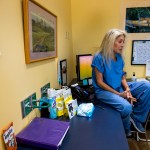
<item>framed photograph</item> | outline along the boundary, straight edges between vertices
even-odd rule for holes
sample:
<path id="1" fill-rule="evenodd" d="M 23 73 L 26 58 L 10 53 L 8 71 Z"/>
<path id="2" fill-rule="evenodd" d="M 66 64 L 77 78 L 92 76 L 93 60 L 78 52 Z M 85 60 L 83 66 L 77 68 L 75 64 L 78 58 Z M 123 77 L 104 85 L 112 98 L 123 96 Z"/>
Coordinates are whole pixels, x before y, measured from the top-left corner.
<path id="1" fill-rule="evenodd" d="M 132 8 L 126 8 L 126 17 L 125 30 L 129 33 L 149 33 L 150 31 L 150 7 L 136 7 Z"/>
<path id="2" fill-rule="evenodd" d="M 66 86 L 67 84 L 67 60 L 65 59 L 63 60 L 61 60 L 60 63 L 60 70 L 61 80 L 61 84 L 62 86 Z"/>
<path id="3" fill-rule="evenodd" d="M 146 62 L 150 60 L 150 40 L 133 40 L 132 43 L 132 48 L 131 61 L 131 65 L 146 65 Z"/>
<path id="4" fill-rule="evenodd" d="M 23 0 L 23 4 L 24 20 L 24 24 L 25 52 L 25 59 L 27 64 L 34 62 L 35 62 L 48 59 L 57 57 L 57 16 L 56 16 L 48 10 L 36 2 L 32 0 Z"/>

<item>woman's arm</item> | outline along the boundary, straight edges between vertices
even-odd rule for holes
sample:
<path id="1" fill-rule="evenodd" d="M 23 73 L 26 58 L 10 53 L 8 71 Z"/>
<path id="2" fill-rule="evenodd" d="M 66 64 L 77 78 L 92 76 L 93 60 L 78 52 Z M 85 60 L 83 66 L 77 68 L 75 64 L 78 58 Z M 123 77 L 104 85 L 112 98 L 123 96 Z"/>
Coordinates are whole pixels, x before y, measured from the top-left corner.
<path id="1" fill-rule="evenodd" d="M 127 83 L 126 78 L 124 75 L 122 78 L 122 82 L 121 82 L 124 89 L 125 90 L 129 90 L 130 92 L 130 89 Z"/>
<path id="2" fill-rule="evenodd" d="M 103 89 L 118 95 L 122 97 L 126 98 L 126 91 L 121 93 L 120 93 L 112 88 L 110 86 L 103 82 L 103 74 L 99 72 L 97 68 L 94 68 L 94 69 L 96 76 L 97 84 Z"/>
<path id="3" fill-rule="evenodd" d="M 130 89 L 127 83 L 126 78 L 124 75 L 122 78 L 122 83 L 121 81 L 123 88 L 124 86 L 124 89 L 127 93 L 127 98 L 130 103 L 133 104 L 133 102 L 136 102 L 136 98 L 133 97 L 130 91 Z"/>

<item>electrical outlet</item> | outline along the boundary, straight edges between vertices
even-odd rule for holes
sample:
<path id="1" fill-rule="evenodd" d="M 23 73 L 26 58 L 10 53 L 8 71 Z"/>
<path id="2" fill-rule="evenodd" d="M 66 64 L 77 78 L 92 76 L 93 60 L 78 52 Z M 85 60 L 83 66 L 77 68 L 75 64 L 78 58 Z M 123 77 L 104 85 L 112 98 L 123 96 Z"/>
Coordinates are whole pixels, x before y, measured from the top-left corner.
<path id="1" fill-rule="evenodd" d="M 22 101 L 21 102 L 22 117 L 23 118 L 29 114 L 29 113 L 35 108 L 31 106 L 37 106 L 37 105 L 36 101 L 33 100 L 36 100 L 36 93 L 34 93 Z"/>
<path id="2" fill-rule="evenodd" d="M 37 106 L 37 104 L 36 99 L 37 101 L 36 97 L 36 93 L 34 93 L 30 96 L 31 102 L 31 106 Z M 33 108 L 34 110 L 34 107 Z"/>
<path id="3" fill-rule="evenodd" d="M 31 105 L 31 98 L 29 97 L 27 98 L 21 102 L 22 115 L 22 119 L 23 118 L 29 114 L 32 110 L 32 107 L 30 107 Z"/>
<path id="4" fill-rule="evenodd" d="M 46 97 L 47 97 L 47 89 L 50 88 L 50 83 L 48 83 L 42 87 L 41 88 L 41 98 Z"/>

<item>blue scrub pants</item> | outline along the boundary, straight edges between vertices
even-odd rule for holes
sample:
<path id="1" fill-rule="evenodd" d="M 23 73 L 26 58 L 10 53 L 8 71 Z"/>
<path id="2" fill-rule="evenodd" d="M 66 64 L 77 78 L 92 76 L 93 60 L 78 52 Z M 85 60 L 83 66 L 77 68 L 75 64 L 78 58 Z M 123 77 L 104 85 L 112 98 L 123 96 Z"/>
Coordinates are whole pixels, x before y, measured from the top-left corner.
<path id="1" fill-rule="evenodd" d="M 132 96 L 136 98 L 137 99 L 137 103 L 136 101 L 133 106 L 125 99 L 115 94 L 108 91 L 104 91 L 104 90 L 97 93 L 95 93 L 97 98 L 98 99 L 102 102 L 108 104 L 114 108 L 119 112 L 120 112 L 125 130 L 129 130 L 130 128 L 130 115 L 132 114 L 133 117 L 138 121 L 142 123 L 145 123 L 146 120 L 150 109 L 150 83 L 148 82 L 142 81 L 140 82 L 128 82 L 128 85 L 132 94 Z M 123 91 L 123 88 L 121 87 L 116 91 L 121 92 Z"/>

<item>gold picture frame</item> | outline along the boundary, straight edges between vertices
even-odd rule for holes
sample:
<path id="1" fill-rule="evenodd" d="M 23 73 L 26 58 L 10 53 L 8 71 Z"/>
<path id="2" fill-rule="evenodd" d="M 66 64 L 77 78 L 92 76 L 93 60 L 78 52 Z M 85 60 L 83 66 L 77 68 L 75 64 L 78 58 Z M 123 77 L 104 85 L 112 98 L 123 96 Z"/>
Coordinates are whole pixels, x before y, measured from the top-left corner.
<path id="1" fill-rule="evenodd" d="M 24 30 L 25 54 L 25 59 L 27 64 L 34 62 L 35 62 L 48 59 L 57 57 L 57 16 L 52 13 L 48 10 L 36 2 L 32 0 L 23 0 L 23 4 L 24 24 Z"/>

